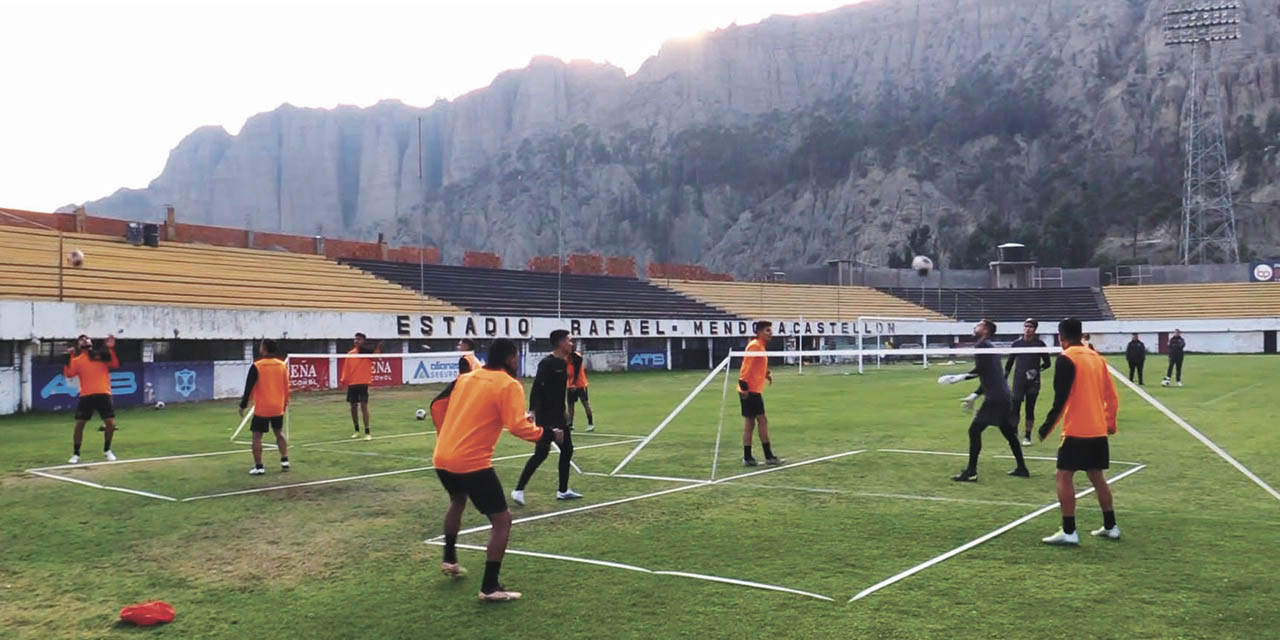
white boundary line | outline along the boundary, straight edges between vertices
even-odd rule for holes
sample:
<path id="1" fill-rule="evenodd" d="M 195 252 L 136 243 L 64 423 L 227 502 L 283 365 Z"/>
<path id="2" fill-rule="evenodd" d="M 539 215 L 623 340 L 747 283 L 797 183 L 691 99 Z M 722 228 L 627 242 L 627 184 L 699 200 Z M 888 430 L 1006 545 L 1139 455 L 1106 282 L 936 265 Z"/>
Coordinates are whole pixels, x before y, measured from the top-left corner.
<path id="1" fill-rule="evenodd" d="M 1055 501 L 982 536 L 915 566 L 879 582 L 861 591 L 850 599 L 850 603 L 859 600 L 895 583 L 962 553 L 979 545 L 1058 507 L 1060 502 Z M 1127 470 L 1108 480 L 1109 485 L 1146 468 L 1145 464 Z M 1091 493 L 1095 490 L 1091 487 L 1076 494 L 1077 500 Z"/>
<path id="2" fill-rule="evenodd" d="M 1280 492 L 1273 488 L 1211 440 L 1140 387 L 1128 380 L 1126 376 L 1108 363 L 1108 368 L 1114 377 L 1153 406 L 1226 461 L 1264 490 L 1274 498 L 1280 501 Z"/>
<path id="3" fill-rule="evenodd" d="M 414 468 L 398 470 L 353 476 L 266 487 L 260 487 L 249 489 L 183 498 L 179 502 L 187 502 L 198 500 L 243 495 L 301 487 L 314 486 L 350 481 L 432 470 L 434 465 Z M 629 444 L 634 441 L 619 441 L 582 446 L 575 449 L 586 449 Z M 534 454 L 530 453 L 518 454 L 493 458 L 493 462 L 530 457 Z"/>
<path id="4" fill-rule="evenodd" d="M 28 472 L 46 471 L 87 468 L 108 465 L 119 465 L 132 463 L 161 461 L 242 453 L 252 453 L 247 449 L 211 452 L 131 459 L 124 459 L 113 461 L 106 461 L 59 465 L 29 469 Z"/>
<path id="5" fill-rule="evenodd" d="M 629 479 L 641 479 L 662 481 L 688 483 L 699 483 L 706 482 L 706 480 L 676 477 L 647 475 L 639 474 L 613 474 L 594 472 L 587 472 L 583 475 L 624 478 Z"/>
<path id="6" fill-rule="evenodd" d="M 734 486 L 798 491 L 815 493 L 847 495 L 857 497 L 878 498 L 977 504 L 1001 506 L 1037 507 L 1041 505 L 1034 503 L 976 499 L 889 493 L 854 491 L 837 489 L 802 487 L 735 482 L 727 483 Z"/>
<path id="7" fill-rule="evenodd" d="M 81 479 L 68 477 L 36 470 L 28 470 L 28 473 L 41 477 L 69 482 L 99 489 L 126 493 L 169 501 L 177 503 L 177 499 L 169 496 L 142 491 L 127 488 L 101 484 Z"/>
<path id="8" fill-rule="evenodd" d="M 916 454 L 939 455 L 966 457 L 969 455 L 964 452 L 953 452 L 899 449 L 876 449 L 877 452 L 897 453 L 906 454 Z M 1051 461 L 1056 461 L 1057 457 L 1043 456 L 1029 456 L 1024 454 L 1024 458 L 1028 460 Z M 1133 466 L 1144 465 L 1148 463 L 1114 460 L 1110 460 L 1111 463 Z M 993 457 L 1003 459 L 1015 459 L 1010 455 L 994 455 Z"/>
<path id="9" fill-rule="evenodd" d="M 297 444 L 292 446 L 299 448 L 333 444 L 342 444 L 359 442 L 363 442 L 364 438 L 352 438 L 348 436 L 347 438 L 336 440 L 306 443 Z M 376 436 L 370 438 L 370 441 L 377 440 L 409 437 L 421 435 L 432 436 L 436 435 L 434 431 L 423 431 L 410 433 Z"/>
<path id="10" fill-rule="evenodd" d="M 720 484 L 734 480 L 830 460 L 863 453 L 867 450 L 860 449 L 765 469 L 731 476 L 713 481 L 700 481 L 664 490 L 558 511 L 550 512 L 514 519 L 512 525 L 616 505 L 683 491 L 704 486 Z M 482 525 L 459 531 L 459 536 L 489 530 L 493 525 Z M 442 535 L 430 540 L 441 540 Z"/>
<path id="11" fill-rule="evenodd" d="M 806 596 L 834 603 L 832 598 L 815 593 L 768 584 L 710 575 L 675 571 L 654 570 L 638 566 L 586 558 L 512 549 L 507 549 L 506 554 L 526 556 L 538 558 L 566 561 L 657 575 L 683 577 L 736 585 Z M 456 544 L 457 548 L 481 551 L 488 551 L 485 546 L 466 544 Z M 426 543 L 444 547 L 443 542 L 431 540 Z"/>

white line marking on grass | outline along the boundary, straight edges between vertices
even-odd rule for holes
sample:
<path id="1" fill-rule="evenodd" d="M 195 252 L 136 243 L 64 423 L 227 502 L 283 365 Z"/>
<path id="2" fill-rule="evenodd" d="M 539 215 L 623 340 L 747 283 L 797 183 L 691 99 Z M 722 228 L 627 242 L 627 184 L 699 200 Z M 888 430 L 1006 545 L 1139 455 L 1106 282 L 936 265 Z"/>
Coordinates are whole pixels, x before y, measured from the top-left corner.
<path id="1" fill-rule="evenodd" d="M 988 500 L 950 497 L 855 491 L 835 489 L 802 487 L 734 482 L 729 484 L 736 486 L 769 489 L 776 489 L 828 494 L 838 494 L 859 497 L 929 501 L 1005 506 L 1035 507 L 1040 506 L 1036 503 Z"/>
<path id="2" fill-rule="evenodd" d="M 1143 389 L 1130 381 L 1113 366 L 1108 365 L 1112 375 L 1182 428 L 1229 463 L 1273 497 L 1280 501 L 1280 492 L 1273 488 L 1211 440 Z"/>
<path id="3" fill-rule="evenodd" d="M 967 457 L 969 453 L 963 452 L 954 452 L 934 451 L 903 449 L 877 449 L 877 452 L 897 453 L 906 454 L 917 454 L 950 456 Z M 1030 456 L 1024 454 L 1024 459 L 1030 460 L 1047 461 L 1055 461 L 1056 463 L 1057 458 L 1052 456 Z M 1115 460 L 1111 460 L 1110 463 L 1134 466 L 1140 466 L 1148 463 Z M 1015 459 L 1012 455 L 995 455 L 990 457 L 1005 459 Z"/>
<path id="4" fill-rule="evenodd" d="M 703 480 L 687 478 L 636 474 L 613 474 L 594 472 L 587 472 L 583 475 L 624 478 L 631 479 L 639 479 L 686 483 L 698 483 L 707 482 L 707 480 Z"/>
<path id="5" fill-rule="evenodd" d="M 212 452 L 130 459 L 121 459 L 114 461 L 103 461 L 86 463 L 68 464 L 36 468 L 28 471 L 48 471 L 70 469 L 87 468 L 106 465 L 120 465 L 130 463 L 161 461 L 242 453 L 252 453 L 247 449 Z"/>
<path id="6" fill-rule="evenodd" d="M 381 453 L 368 451 L 357 451 L 316 447 L 309 448 L 314 451 L 345 454 L 346 455 L 351 455 L 371 457 L 379 457 L 393 459 L 408 460 L 420 462 L 425 461 L 431 461 L 431 458 L 418 456 L 408 456 L 402 455 Z"/>
<path id="7" fill-rule="evenodd" d="M 309 447 L 333 444 L 347 444 L 366 441 L 362 438 L 354 438 L 348 437 L 343 439 L 299 444 L 293 445 L 296 447 Z M 424 431 L 401 434 L 397 434 L 371 437 L 369 441 L 377 440 L 409 437 L 423 435 L 432 436 L 436 435 L 434 431 Z"/>
<path id="8" fill-rule="evenodd" d="M 573 432 L 575 438 L 580 437 L 610 437 L 633 438 L 637 441 L 643 439 L 644 436 L 639 434 L 618 434 L 580 431 L 575 428 Z"/>
<path id="9" fill-rule="evenodd" d="M 579 563 L 657 575 L 683 577 L 800 595 L 827 601 L 834 602 L 832 598 L 815 593 L 768 584 L 710 575 L 676 571 L 655 570 L 628 564 L 570 556 L 511 549 L 506 549 L 507 554 L 517 555 Z M 456 544 L 457 548 L 481 551 L 488 551 L 485 546 L 465 544 Z M 443 542 L 431 540 L 426 543 L 444 547 Z"/>
<path id="10" fill-rule="evenodd" d="M 1198 403 L 1201 405 L 1211 405 L 1226 399 L 1252 390 L 1265 384 L 1272 384 L 1272 382 L 1268 380 L 1262 381 L 1231 391 L 1209 400 Z"/>
<path id="11" fill-rule="evenodd" d="M 178 499 L 168 496 L 121 487 L 101 484 L 81 479 L 68 477 L 36 470 L 28 470 L 28 473 L 41 477 L 69 482 L 94 488 L 131 494 L 174 502 Z"/>
<path id="12" fill-rule="evenodd" d="M 1059 502 L 1055 501 L 1013 521 L 993 531 L 884 580 L 863 590 L 850 599 L 850 603 L 857 601 L 897 582 L 982 544 L 1045 513 L 1059 507 Z M 1127 470 L 1108 480 L 1109 485 L 1117 482 L 1127 476 L 1142 470 L 1147 466 L 1141 465 Z M 1094 491 L 1093 486 L 1076 494 L 1077 499 L 1085 497 Z"/>
<path id="13" fill-rule="evenodd" d="M 550 512 L 512 520 L 512 525 L 616 505 L 683 491 L 700 487 L 720 484 L 738 479 L 840 458 L 865 452 L 864 449 L 845 452 L 799 462 L 731 476 L 713 481 L 697 481 L 693 483 L 673 488 L 625 498 L 558 511 Z M 483 525 L 459 531 L 459 536 L 488 530 L 492 525 Z M 436 540 L 443 539 L 442 535 L 431 539 Z"/>
<path id="14" fill-rule="evenodd" d="M 196 500 L 225 497 L 258 493 L 301 487 L 314 486 L 365 479 L 432 470 L 434 466 L 426 466 L 413 468 L 338 478 L 249 489 L 183 498 L 180 502 L 188 502 Z M 629 444 L 629 441 L 621 441 L 581 446 L 576 449 L 586 449 Z M 493 458 L 493 462 L 499 461 L 530 457 L 534 454 L 530 453 L 518 454 Z M 354 453 L 344 451 L 340 453 Z"/>

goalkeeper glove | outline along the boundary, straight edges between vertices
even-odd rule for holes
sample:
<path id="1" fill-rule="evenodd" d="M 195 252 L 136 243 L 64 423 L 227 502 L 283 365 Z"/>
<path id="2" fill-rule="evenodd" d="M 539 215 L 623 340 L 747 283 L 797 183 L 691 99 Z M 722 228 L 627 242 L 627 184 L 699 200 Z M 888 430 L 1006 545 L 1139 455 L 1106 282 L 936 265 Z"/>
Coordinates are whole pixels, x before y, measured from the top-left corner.
<path id="1" fill-rule="evenodd" d="M 966 374 L 952 374 L 950 375 L 944 375 L 938 378 L 938 384 L 945 385 L 955 384 L 963 381 L 967 379 Z"/>
<path id="2" fill-rule="evenodd" d="M 975 392 L 971 393 L 962 400 L 962 410 L 969 413 L 972 413 L 974 403 L 978 396 L 979 395 Z"/>

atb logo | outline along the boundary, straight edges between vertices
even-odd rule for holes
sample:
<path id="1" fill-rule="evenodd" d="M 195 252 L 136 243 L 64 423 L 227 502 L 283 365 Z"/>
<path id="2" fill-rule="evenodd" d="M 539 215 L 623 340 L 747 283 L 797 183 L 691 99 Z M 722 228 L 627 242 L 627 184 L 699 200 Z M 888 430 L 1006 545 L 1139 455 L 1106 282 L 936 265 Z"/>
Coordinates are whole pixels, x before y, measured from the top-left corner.
<path id="1" fill-rule="evenodd" d="M 40 391 L 40 398 L 46 399 L 56 395 L 67 395 L 73 397 L 79 397 L 79 382 L 71 383 L 63 374 L 58 374 L 47 383 Z M 112 395 L 129 395 L 137 392 L 137 385 L 136 378 L 133 372 L 112 372 L 110 376 L 110 387 Z"/>
<path id="2" fill-rule="evenodd" d="M 633 353 L 629 359 L 628 366 L 631 368 L 666 368 L 666 354 L 659 352 L 652 352 L 650 353 Z"/>
<path id="3" fill-rule="evenodd" d="M 195 371 L 188 369 L 184 369 L 174 372 L 174 379 L 175 391 L 185 397 L 190 397 L 191 394 L 196 391 L 196 383 L 197 375 Z"/>
<path id="4" fill-rule="evenodd" d="M 1253 275 L 1254 275 L 1255 280 L 1262 282 L 1268 282 L 1273 280 L 1275 275 L 1275 270 L 1271 265 L 1265 264 L 1259 264 L 1255 266 Z"/>

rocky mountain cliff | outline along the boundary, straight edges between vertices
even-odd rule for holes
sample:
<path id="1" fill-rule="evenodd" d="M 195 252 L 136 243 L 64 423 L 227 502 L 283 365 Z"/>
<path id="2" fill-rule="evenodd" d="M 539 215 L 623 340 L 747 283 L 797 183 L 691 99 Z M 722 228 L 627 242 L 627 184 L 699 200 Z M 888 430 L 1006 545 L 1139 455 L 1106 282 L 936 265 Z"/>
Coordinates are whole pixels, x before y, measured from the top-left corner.
<path id="1" fill-rule="evenodd" d="M 156 218 L 166 202 L 176 205 L 183 221 L 364 238 L 385 231 L 394 242 L 436 244 L 455 262 L 465 248 L 494 251 L 519 268 L 531 257 L 565 249 L 697 263 L 748 278 L 770 267 L 801 268 L 839 257 L 886 265 L 918 252 L 955 266 L 984 266 L 990 246 L 1002 241 L 1026 241 L 1044 264 L 1076 265 L 1173 259 L 1181 181 L 1180 125 L 1190 63 L 1186 50 L 1167 49 L 1158 30 L 1162 3 L 1139 0 L 873 0 L 831 12 L 730 27 L 694 40 L 667 43 L 631 77 L 616 67 L 544 58 L 498 76 L 489 87 L 420 110 L 389 100 L 369 108 L 305 109 L 286 106 L 250 118 L 236 137 L 217 127 L 198 128 L 172 151 L 164 171 L 144 190 L 124 190 L 85 205 L 92 214 Z M 1275 2 L 1246 2 L 1243 39 L 1224 50 L 1222 79 L 1241 235 L 1251 254 L 1280 254 L 1280 7 Z"/>

